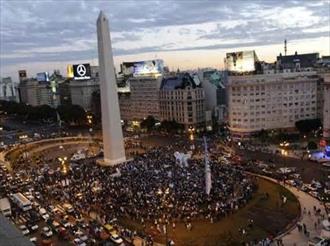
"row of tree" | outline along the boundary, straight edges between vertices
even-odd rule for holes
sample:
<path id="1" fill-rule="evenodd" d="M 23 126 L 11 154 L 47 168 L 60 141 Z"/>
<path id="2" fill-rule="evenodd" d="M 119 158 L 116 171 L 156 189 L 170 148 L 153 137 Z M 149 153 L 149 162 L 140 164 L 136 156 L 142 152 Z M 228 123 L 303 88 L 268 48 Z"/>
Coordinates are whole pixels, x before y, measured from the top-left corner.
<path id="1" fill-rule="evenodd" d="M 147 118 L 142 121 L 140 125 L 142 129 L 146 129 L 147 131 L 151 131 L 157 129 L 155 128 L 171 133 L 176 133 L 179 131 L 183 131 L 184 129 L 184 125 L 179 123 L 174 120 L 171 121 L 165 120 L 161 122 L 157 121 L 153 116 L 148 116 Z M 158 127 L 156 127 L 156 123 L 160 122 L 158 123 L 160 123 Z"/>
<path id="2" fill-rule="evenodd" d="M 63 122 L 70 124 L 82 125 L 86 124 L 86 112 L 81 106 L 77 105 L 61 105 L 56 108 L 53 108 L 47 105 L 35 106 L 28 105 L 23 103 L 19 103 L 10 101 L 0 101 L 0 111 L 4 113 L 5 111 L 9 115 L 13 115 L 20 119 L 24 120 L 46 122 L 44 121 L 51 122 L 56 122 L 60 119 Z"/>

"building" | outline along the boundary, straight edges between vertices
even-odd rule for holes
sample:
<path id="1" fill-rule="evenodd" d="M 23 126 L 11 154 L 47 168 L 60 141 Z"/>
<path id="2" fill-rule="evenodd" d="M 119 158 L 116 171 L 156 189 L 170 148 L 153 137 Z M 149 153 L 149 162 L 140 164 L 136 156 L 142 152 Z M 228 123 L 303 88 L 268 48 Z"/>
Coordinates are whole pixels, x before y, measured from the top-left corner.
<path id="1" fill-rule="evenodd" d="M 206 70 L 201 70 L 198 72 L 200 80 L 201 80 L 202 86 L 205 92 L 205 108 L 207 111 L 211 111 L 212 116 L 213 120 L 219 123 L 223 123 L 226 119 L 227 107 L 226 86 L 225 88 L 226 80 L 226 73 L 218 71 L 214 69 L 208 69 Z"/>
<path id="2" fill-rule="evenodd" d="M 64 80 L 62 76 L 58 73 L 54 71 L 54 74 L 50 76 L 45 72 L 37 74 L 37 78 L 26 78 L 26 71 L 24 78 L 20 77 L 20 82 L 18 87 L 19 101 L 33 106 L 48 105 L 55 108 L 60 104 L 58 90 L 58 83 Z M 19 76 L 21 76 L 22 72 L 23 71 L 19 71 Z"/>
<path id="3" fill-rule="evenodd" d="M 92 96 L 93 92 L 100 90 L 98 66 L 91 66 L 88 64 L 78 64 L 76 65 L 70 65 L 73 69 L 77 70 L 79 66 L 82 67 L 86 67 L 86 74 L 80 78 L 77 74 L 68 75 L 69 79 L 69 86 L 70 90 L 71 102 L 74 105 L 78 105 L 82 107 L 87 111 L 91 110 L 92 106 Z M 69 100 L 68 95 L 63 95 L 63 100 L 65 96 L 68 102 Z M 66 85 L 63 85 L 63 90 Z"/>
<path id="4" fill-rule="evenodd" d="M 15 86 L 11 78 L 12 77 L 5 77 L 7 78 L 2 78 L 0 81 L 0 100 L 12 101 L 16 101 L 16 93 Z"/>
<path id="5" fill-rule="evenodd" d="M 120 104 L 121 116 L 122 120 L 131 122 L 136 121 L 140 121 L 149 116 L 153 116 L 156 120 L 160 118 L 159 111 L 159 91 L 163 76 L 164 68 L 163 61 L 158 59 L 159 60 L 153 60 L 133 62 L 126 62 L 121 65 L 121 71 L 118 78 L 119 104 Z"/>
<path id="6" fill-rule="evenodd" d="M 162 81 L 160 90 L 159 94 L 160 114 L 160 119 L 163 120 L 175 121 L 179 123 L 184 125 L 186 130 L 190 128 L 201 129 L 205 129 L 205 94 L 203 89 L 200 84 L 196 84 L 195 80 L 187 73 L 179 73 L 174 76 L 164 77 Z"/>
<path id="7" fill-rule="evenodd" d="M 69 89 L 70 87 L 71 103 L 74 105 L 78 105 L 88 111 L 91 110 L 92 104 L 92 95 L 94 91 L 98 91 L 99 89 L 99 79 L 97 78 L 90 78 L 92 79 L 84 80 L 73 80 L 75 79 L 70 80 Z"/>
<path id="8" fill-rule="evenodd" d="M 235 135 L 242 136 L 249 135 L 264 129 L 294 128 L 297 121 L 301 120 L 317 118 L 318 114 L 317 108 L 318 86 L 319 78 L 315 70 L 314 71 L 298 72 L 248 75 L 238 76 L 229 76 L 228 90 L 229 100 L 229 123 L 231 132 Z"/>
<path id="9" fill-rule="evenodd" d="M 324 82 L 324 98 L 323 117 L 323 136 L 330 139 L 330 73 L 325 73 L 327 74 L 323 74 Z"/>
<path id="10" fill-rule="evenodd" d="M 20 101 L 29 105 L 36 106 L 45 105 L 54 106 L 54 103 L 53 94 L 49 84 L 44 84 L 39 82 L 35 79 L 28 79 L 21 82 L 20 83 L 18 89 L 19 89 L 19 93 Z"/>
<path id="11" fill-rule="evenodd" d="M 276 61 L 278 71 L 288 72 L 303 71 L 309 71 L 313 70 L 314 66 L 318 62 L 319 58 L 319 53 L 315 53 L 299 54 L 298 55 L 297 50 L 294 55 L 290 55 L 282 56 L 282 54 L 280 54 L 277 58 L 277 63 Z"/>

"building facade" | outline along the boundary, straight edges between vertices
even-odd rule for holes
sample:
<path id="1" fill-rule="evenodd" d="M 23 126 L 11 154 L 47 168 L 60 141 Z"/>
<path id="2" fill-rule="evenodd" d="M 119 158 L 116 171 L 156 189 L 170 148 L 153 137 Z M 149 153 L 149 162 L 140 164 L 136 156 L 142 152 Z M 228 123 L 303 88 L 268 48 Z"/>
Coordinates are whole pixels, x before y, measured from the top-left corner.
<path id="1" fill-rule="evenodd" d="M 5 77 L 7 78 L 2 78 L 0 81 L 0 100 L 12 101 L 16 101 L 16 92 L 14 84 L 11 78 L 12 77 Z"/>
<path id="2" fill-rule="evenodd" d="M 239 76 L 230 76 L 228 85 L 229 105 L 229 123 L 231 132 L 240 136 L 249 135 L 263 129 L 294 128 L 296 122 L 300 120 L 313 119 L 317 118 L 318 114 L 317 106 L 318 88 L 319 77 L 314 70 L 309 72 L 299 72 L 249 75 Z"/>
<path id="3" fill-rule="evenodd" d="M 121 119 L 128 121 L 140 121 L 149 116 L 153 116 L 154 118 L 159 119 L 159 90 L 162 78 L 162 76 L 148 75 L 150 76 L 146 76 L 130 77 L 126 82 L 129 87 L 129 91 L 124 93 L 120 93 L 119 97 L 119 101 L 121 113 Z"/>
<path id="4" fill-rule="evenodd" d="M 87 111 L 91 110 L 92 104 L 92 96 L 93 92 L 99 90 L 99 82 L 98 78 L 91 78 L 93 79 L 83 80 L 76 80 L 72 79 L 69 85 L 71 97 L 71 103 L 74 105 L 78 105 L 85 109 Z"/>
<path id="5" fill-rule="evenodd" d="M 57 97 L 53 92 L 52 88 L 49 83 L 41 83 L 39 82 L 35 79 L 26 79 L 28 80 L 21 81 L 18 88 L 19 90 L 19 94 L 20 102 L 22 102 L 33 106 L 48 105 L 54 107 L 58 106 L 57 105 Z"/>
<path id="6" fill-rule="evenodd" d="M 203 88 L 205 93 L 205 109 L 211 111 L 212 118 L 218 123 L 222 123 L 226 121 L 227 115 L 227 101 L 226 90 L 225 83 L 226 85 L 225 78 L 226 78 L 225 73 L 222 73 L 214 69 L 205 70 L 199 71 L 199 77 L 202 83 Z"/>
<path id="7" fill-rule="evenodd" d="M 323 116 L 323 136 L 330 139 L 330 73 L 325 73 L 327 74 L 323 74 L 324 82 L 324 97 Z"/>
<path id="8" fill-rule="evenodd" d="M 191 78 L 189 74 L 178 74 L 175 76 L 168 77 L 163 79 L 161 87 L 159 94 L 160 114 L 160 120 L 167 120 L 171 121 L 174 120 L 179 123 L 184 125 L 186 130 L 192 127 L 197 129 L 205 127 L 205 94 L 203 88 L 195 84 L 193 79 Z"/>

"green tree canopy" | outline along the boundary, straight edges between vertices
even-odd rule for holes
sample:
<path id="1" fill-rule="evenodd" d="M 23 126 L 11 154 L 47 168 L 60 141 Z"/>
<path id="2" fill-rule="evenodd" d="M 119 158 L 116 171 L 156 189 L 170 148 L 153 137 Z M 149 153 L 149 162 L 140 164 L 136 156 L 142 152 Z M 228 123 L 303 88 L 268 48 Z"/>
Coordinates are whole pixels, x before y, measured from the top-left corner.
<path id="1" fill-rule="evenodd" d="M 149 131 L 153 129 L 155 125 L 156 121 L 156 120 L 153 116 L 149 115 L 148 117 L 141 122 L 141 128 L 147 129 Z"/>

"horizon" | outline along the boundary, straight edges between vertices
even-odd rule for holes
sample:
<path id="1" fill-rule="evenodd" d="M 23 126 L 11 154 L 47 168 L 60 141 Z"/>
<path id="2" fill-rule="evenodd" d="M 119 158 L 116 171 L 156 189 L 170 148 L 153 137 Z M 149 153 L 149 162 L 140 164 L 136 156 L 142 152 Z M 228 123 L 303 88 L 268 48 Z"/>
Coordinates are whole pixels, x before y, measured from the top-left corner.
<path id="1" fill-rule="evenodd" d="M 115 66 L 118 69 L 120 63 L 141 60 L 162 59 L 171 70 L 182 70 L 209 67 L 220 69 L 224 67 L 223 61 L 226 53 L 236 51 L 255 50 L 259 59 L 268 62 L 274 62 L 280 53 L 284 54 L 284 40 L 287 39 L 288 55 L 295 54 L 312 53 L 316 52 L 323 56 L 330 54 L 330 34 L 329 23 L 330 1 L 298 1 L 288 0 L 280 2 L 274 1 L 254 1 L 247 3 L 240 1 L 229 2 L 195 1 L 170 2 L 147 1 L 142 2 L 130 1 L 123 2 L 117 1 L 108 2 L 100 1 L 68 1 L 64 3 L 59 3 L 55 1 L 29 1 L 23 2 L 15 1 L 1 1 L 0 25 L 0 77 L 6 77 L 10 76 L 14 82 L 18 81 L 18 70 L 25 69 L 29 77 L 33 77 L 38 72 L 51 72 L 56 69 L 60 70 L 62 74 L 66 76 L 66 64 L 87 63 L 97 66 L 98 60 L 97 56 L 96 19 L 101 9 L 109 19 Z M 16 16 L 23 16 L 17 20 Z"/>

